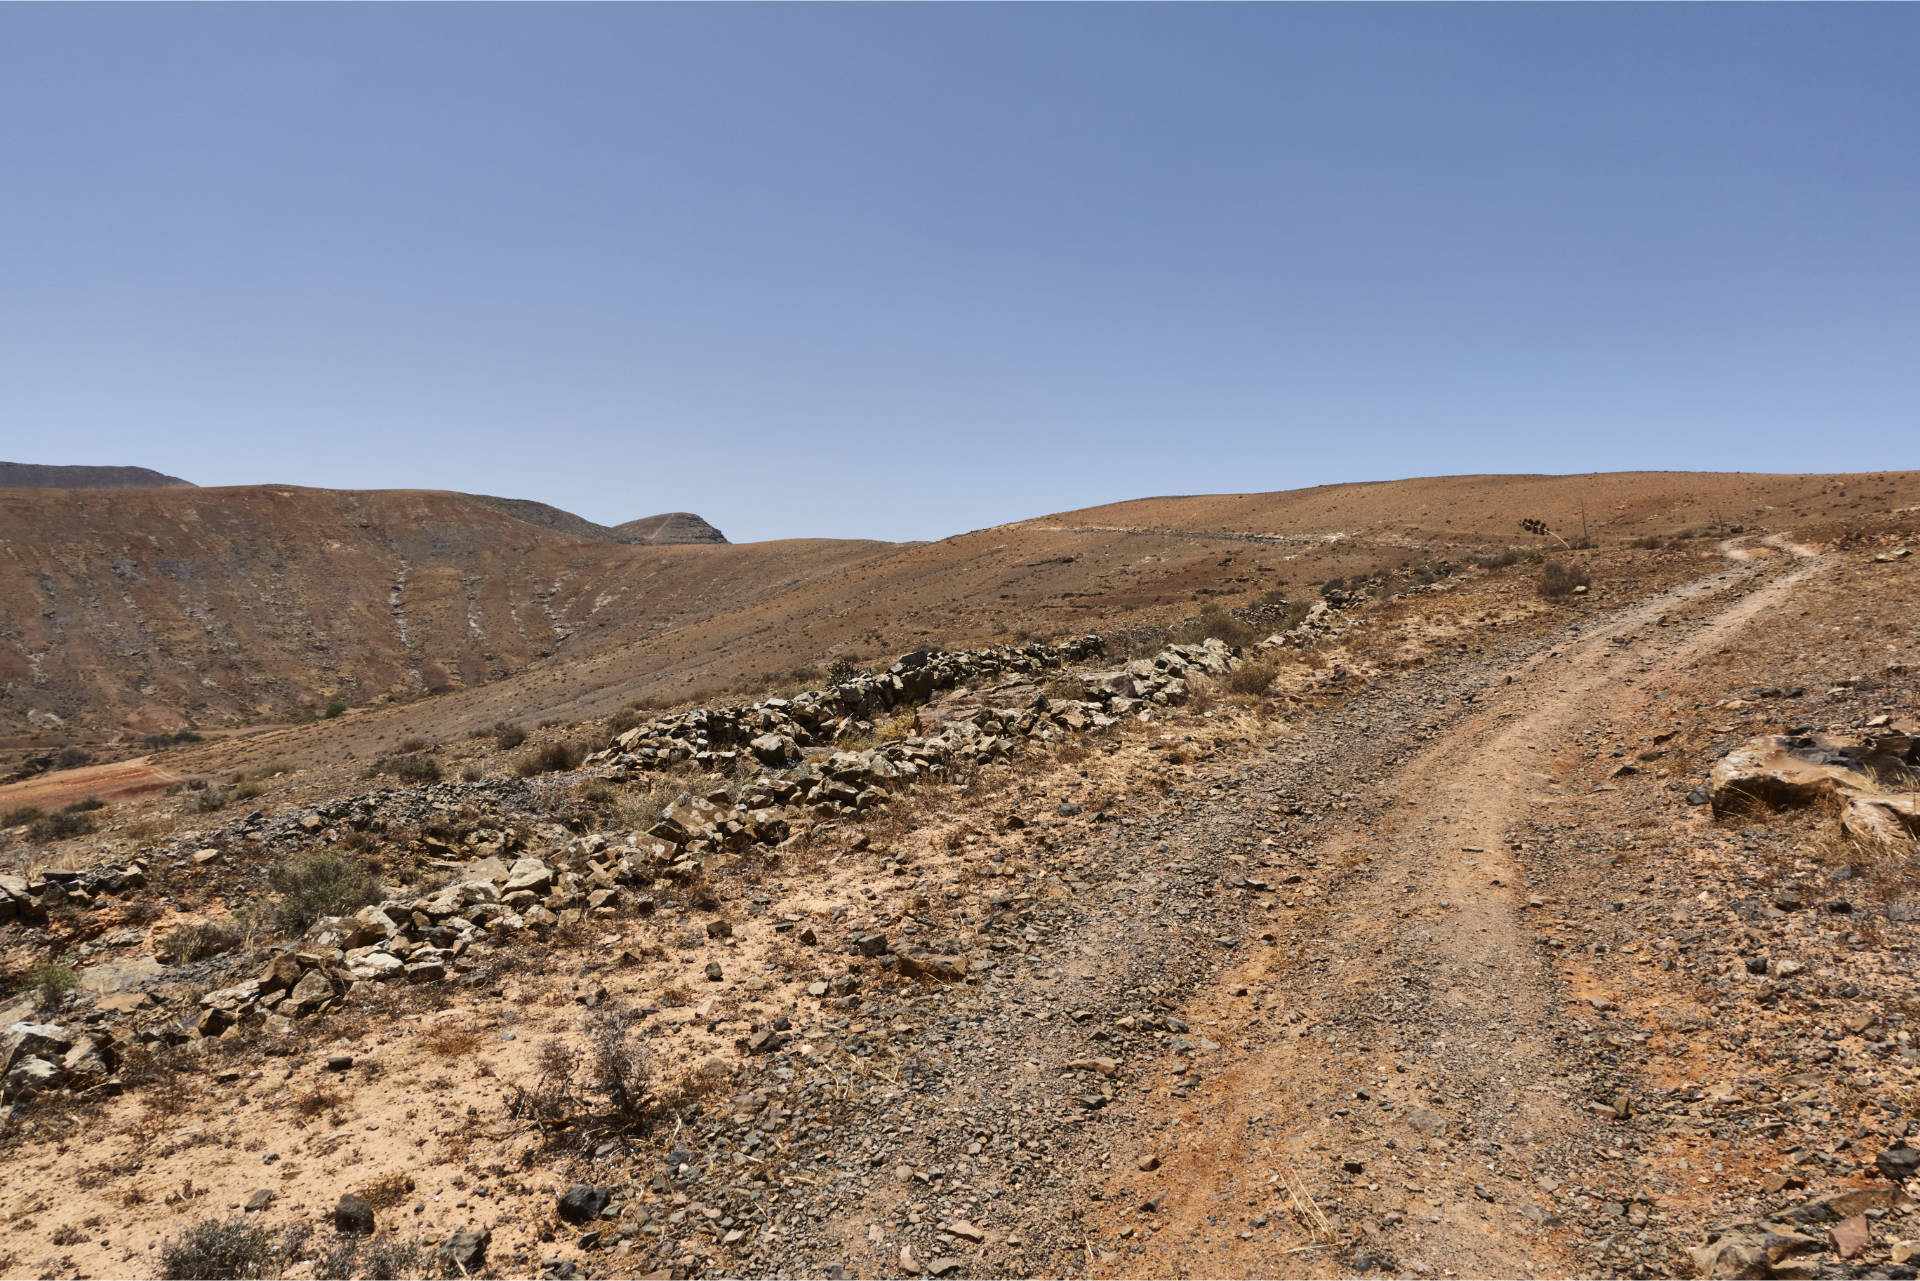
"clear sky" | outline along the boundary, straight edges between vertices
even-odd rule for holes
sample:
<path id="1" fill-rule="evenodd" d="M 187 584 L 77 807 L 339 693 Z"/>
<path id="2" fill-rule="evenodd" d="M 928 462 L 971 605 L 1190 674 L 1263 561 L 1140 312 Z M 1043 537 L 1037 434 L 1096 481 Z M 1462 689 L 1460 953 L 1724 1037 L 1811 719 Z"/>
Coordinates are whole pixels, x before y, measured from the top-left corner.
<path id="1" fill-rule="evenodd" d="M 1441 473 L 1659 468 L 1794 471 L 1920 467 L 1920 7 L 1902 6 L 97 6 L 0 6 L 0 459 L 148 465 L 203 483 L 450 488 L 541 499 L 608 523 L 671 508 L 699 511 L 737 540 L 810 535 L 928 538 L 1099 501 Z"/>

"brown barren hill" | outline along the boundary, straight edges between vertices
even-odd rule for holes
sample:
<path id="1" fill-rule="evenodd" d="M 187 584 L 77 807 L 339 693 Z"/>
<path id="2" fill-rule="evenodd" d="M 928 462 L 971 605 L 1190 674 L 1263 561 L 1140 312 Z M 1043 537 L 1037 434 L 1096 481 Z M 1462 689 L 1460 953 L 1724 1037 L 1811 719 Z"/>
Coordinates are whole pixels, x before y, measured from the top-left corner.
<path id="1" fill-rule="evenodd" d="M 281 718 L 336 698 L 353 705 L 384 697 L 412 698 L 495 681 L 555 652 L 583 653 L 789 591 L 823 572 L 895 550 L 884 543 L 802 540 L 738 547 L 643 547 L 583 539 L 537 526 L 460 494 L 414 491 L 339 491 L 263 486 L 219 489 L 0 490 L 0 733 L 53 735 L 166 730 Z"/>

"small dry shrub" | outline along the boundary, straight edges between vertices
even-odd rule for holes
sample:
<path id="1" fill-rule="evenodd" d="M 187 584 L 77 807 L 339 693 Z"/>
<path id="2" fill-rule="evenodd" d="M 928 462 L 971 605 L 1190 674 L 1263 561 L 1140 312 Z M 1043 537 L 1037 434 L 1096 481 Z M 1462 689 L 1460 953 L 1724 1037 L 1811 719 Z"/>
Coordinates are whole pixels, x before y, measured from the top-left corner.
<path id="1" fill-rule="evenodd" d="M 341 1236 L 329 1252 L 318 1261 L 314 1275 L 321 1277 L 354 1277 L 372 1281 L 395 1281 L 399 1278 L 431 1275 L 433 1270 L 434 1250 L 431 1244 L 414 1241 L 400 1241 L 384 1235 L 370 1239 Z"/>
<path id="2" fill-rule="evenodd" d="M 415 1188 L 415 1181 L 411 1176 L 396 1172 L 374 1180 L 361 1186 L 355 1193 L 376 1209 L 390 1208 L 401 1203 Z M 348 1275 L 345 1273 L 330 1273 L 326 1275 Z"/>
<path id="3" fill-rule="evenodd" d="M 293 1104 L 294 1110 L 301 1117 L 310 1119 L 335 1110 L 346 1104 L 346 1096 L 326 1086 L 319 1086 L 296 1099 Z"/>
<path id="4" fill-rule="evenodd" d="M 1590 576 L 1585 566 L 1571 566 L 1556 560 L 1549 560 L 1544 563 L 1536 585 L 1540 595 L 1549 599 L 1562 598 L 1573 595 L 1576 589 L 1590 587 Z"/>
<path id="5" fill-rule="evenodd" d="M 265 1228 L 237 1219 L 229 1222 L 207 1221 L 190 1227 L 179 1237 L 165 1242 L 160 1249 L 160 1277 L 165 1281 L 245 1281 L 277 1274 L 280 1251 Z"/>
<path id="6" fill-rule="evenodd" d="M 521 778 L 530 778 L 541 774 L 570 771 L 577 768 L 587 755 L 587 749 L 581 745 L 565 741 L 546 744 L 523 757 L 516 763 L 515 771 Z"/>
<path id="7" fill-rule="evenodd" d="M 1214 606 L 1204 607 L 1200 617 L 1174 629 L 1168 638 L 1169 643 L 1198 644 L 1208 639 L 1216 639 L 1236 648 L 1243 648 L 1252 644 L 1256 639 L 1252 627 Z"/>
<path id="8" fill-rule="evenodd" d="M 480 1029 L 469 1023 L 448 1021 L 434 1024 L 421 1033 L 420 1043 L 429 1053 L 442 1058 L 457 1058 L 472 1053 L 483 1042 L 483 1034 Z"/>
<path id="9" fill-rule="evenodd" d="M 1278 667 L 1268 661 L 1246 662 L 1226 676 L 1226 685 L 1230 691 L 1239 694 L 1256 696 L 1265 694 L 1272 686 L 1278 674 Z"/>
<path id="10" fill-rule="evenodd" d="M 231 924 L 222 922 L 201 922 L 177 927 L 162 938 L 154 949 L 158 958 L 175 965 L 193 963 L 233 949 L 241 942 L 240 931 Z"/>
<path id="11" fill-rule="evenodd" d="M 663 1006 L 674 1007 L 686 1006 L 692 1002 L 693 994 L 684 984 L 668 984 L 662 988 L 659 994 L 659 998 Z"/>
<path id="12" fill-rule="evenodd" d="M 422 784 L 440 781 L 442 773 L 438 762 L 423 752 L 407 752 L 402 754 L 384 757 L 375 762 L 374 773 L 387 775 L 405 783 Z"/>

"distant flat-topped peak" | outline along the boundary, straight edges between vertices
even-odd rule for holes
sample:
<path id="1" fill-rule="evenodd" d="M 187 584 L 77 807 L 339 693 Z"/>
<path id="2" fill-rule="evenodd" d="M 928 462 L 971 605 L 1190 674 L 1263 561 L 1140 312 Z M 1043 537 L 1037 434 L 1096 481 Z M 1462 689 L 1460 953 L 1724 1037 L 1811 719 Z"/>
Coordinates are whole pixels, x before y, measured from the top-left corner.
<path id="1" fill-rule="evenodd" d="M 128 466 L 51 465 L 0 462 L 0 488 L 54 488 L 77 489 L 194 487 L 192 482 L 142 467 Z"/>
<path id="2" fill-rule="evenodd" d="M 697 514 L 686 512 L 670 512 L 651 516 L 623 523 L 614 528 L 633 542 L 651 545 L 690 544 L 723 544 L 728 541 L 721 532 Z"/>

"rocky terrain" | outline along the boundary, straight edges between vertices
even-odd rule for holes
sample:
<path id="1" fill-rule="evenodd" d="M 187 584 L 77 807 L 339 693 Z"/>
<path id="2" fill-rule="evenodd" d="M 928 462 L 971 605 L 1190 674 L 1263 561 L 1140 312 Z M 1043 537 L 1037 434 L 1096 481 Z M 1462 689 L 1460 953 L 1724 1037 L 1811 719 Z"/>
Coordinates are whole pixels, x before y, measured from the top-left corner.
<path id="1" fill-rule="evenodd" d="M 1425 559 L 1357 581 L 1243 591 L 1209 613 L 1168 601 L 1049 639 L 907 647 L 756 691 L 432 734 L 431 699 L 378 713 L 416 731 L 345 757 L 300 744 L 328 723 L 160 753 L 174 780 L 103 806 L 14 813 L 0 889 L 7 1155 L 0 1158 L 0 1274 L 25 1276 L 1516 1275 L 1915 1276 L 1920 1123 L 1914 812 L 1920 624 L 1912 505 L 1854 477 L 1803 486 L 1803 499 L 1875 506 L 1709 537 L 1618 535 L 1581 552 Z M 1117 545 L 1285 548 L 1302 532 L 1249 529 L 1230 499 L 1203 499 L 1183 532 L 1163 509 L 1048 519 Z M 1460 491 L 1446 520 L 1480 520 Z"/>

